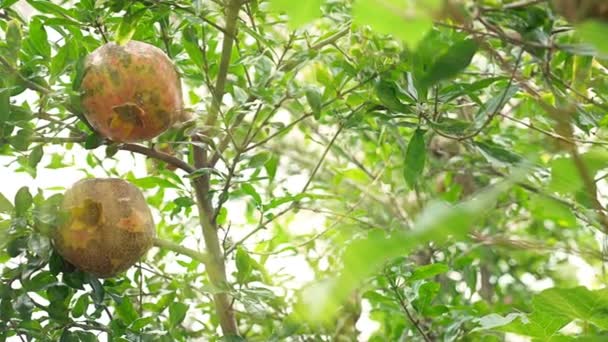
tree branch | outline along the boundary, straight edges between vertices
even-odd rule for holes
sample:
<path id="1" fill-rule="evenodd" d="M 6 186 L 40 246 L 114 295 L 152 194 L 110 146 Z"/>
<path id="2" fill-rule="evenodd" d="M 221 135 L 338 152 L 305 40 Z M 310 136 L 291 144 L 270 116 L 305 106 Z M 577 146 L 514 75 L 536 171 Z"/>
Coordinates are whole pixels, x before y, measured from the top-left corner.
<path id="1" fill-rule="evenodd" d="M 228 287 L 224 256 L 222 252 L 217 230 L 217 223 L 213 220 L 215 211 L 211 202 L 210 189 L 210 176 L 206 174 L 193 180 L 193 184 L 196 195 L 200 223 L 209 257 L 206 266 L 211 282 L 216 288 L 223 289 Z M 241 5 L 241 0 L 226 0 L 226 6 L 225 27 L 220 64 L 213 95 L 213 102 L 204 127 L 213 127 L 217 121 L 217 117 L 220 110 L 232 54 L 232 48 L 236 34 L 238 16 Z M 227 293 L 221 292 L 213 295 L 217 315 L 224 335 L 231 336 L 239 335 L 238 329 L 232 305 L 232 300 Z M 196 169 L 208 167 L 207 150 L 203 144 L 194 144 L 192 151 Z M 192 140 L 201 141 L 202 137 L 196 135 Z M 201 134 L 208 135 L 208 128 Z"/>
<path id="2" fill-rule="evenodd" d="M 425 333 L 420 324 L 420 321 L 414 318 L 412 314 L 409 310 L 405 301 L 405 299 L 399 290 L 395 281 L 388 273 L 386 276 L 389 281 L 390 286 L 394 294 L 397 298 L 400 305 L 406 315 L 408 319 L 416 329 L 421 335 L 425 341 L 430 342 L 433 340 Z"/>
<path id="3" fill-rule="evenodd" d="M 169 154 L 162 152 L 156 150 L 142 145 L 126 143 L 119 146 L 120 150 L 128 151 L 141 154 L 159 160 L 183 170 L 188 173 L 192 173 L 196 170 L 193 166 L 178 158 Z"/>
<path id="4" fill-rule="evenodd" d="M 154 246 L 159 247 L 157 248 L 169 250 L 178 254 L 184 255 L 189 257 L 192 259 L 206 264 L 209 259 L 207 255 L 203 253 L 184 247 L 178 244 L 171 241 L 165 240 L 158 238 L 154 239 Z"/>

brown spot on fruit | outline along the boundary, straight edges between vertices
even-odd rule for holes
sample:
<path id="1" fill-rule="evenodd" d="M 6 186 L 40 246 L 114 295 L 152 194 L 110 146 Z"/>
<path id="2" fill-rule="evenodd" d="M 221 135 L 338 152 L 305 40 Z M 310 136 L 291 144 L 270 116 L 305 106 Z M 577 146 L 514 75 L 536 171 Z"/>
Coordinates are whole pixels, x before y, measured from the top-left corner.
<path id="1" fill-rule="evenodd" d="M 126 270 L 138 261 L 152 245 L 155 234 L 155 229 L 151 213 L 140 190 L 130 183 L 120 179 L 86 179 L 78 182 L 66 191 L 62 205 L 62 211 L 67 217 L 60 224 L 53 237 L 53 241 L 56 251 L 73 265 L 82 270 L 96 275 L 100 277 L 110 277 Z"/>
<path id="2" fill-rule="evenodd" d="M 147 218 L 146 215 L 136 210 L 132 210 L 130 215 L 127 216 L 120 219 L 117 224 L 117 227 L 124 230 L 135 233 L 139 233 L 143 232 L 143 228 L 145 227 Z"/>
<path id="3" fill-rule="evenodd" d="M 97 49 L 88 56 L 85 69 L 86 71 L 80 86 L 82 103 L 86 119 L 101 135 L 118 142 L 131 142 L 151 139 L 161 134 L 175 123 L 179 114 L 183 109 L 181 83 L 176 70 L 170 59 L 157 47 L 141 42 L 131 41 L 123 46 L 112 43 L 108 43 Z"/>

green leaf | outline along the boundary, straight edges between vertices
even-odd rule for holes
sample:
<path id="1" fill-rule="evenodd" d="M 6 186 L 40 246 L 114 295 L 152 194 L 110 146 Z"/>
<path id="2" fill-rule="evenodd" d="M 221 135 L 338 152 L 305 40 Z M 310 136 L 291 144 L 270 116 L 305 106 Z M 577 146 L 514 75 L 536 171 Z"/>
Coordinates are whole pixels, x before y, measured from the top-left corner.
<path id="1" fill-rule="evenodd" d="M 248 183 L 243 183 L 241 186 L 241 190 L 246 194 L 250 196 L 254 199 L 255 203 L 259 205 L 260 203 L 261 205 L 262 201 L 261 197 L 252 185 Z"/>
<path id="2" fill-rule="evenodd" d="M 0 78 L 0 138 L 4 137 L 4 128 L 3 130 L 4 125 L 9 119 L 11 113 L 10 108 L 10 90 L 8 87 L 9 83 L 4 79 Z"/>
<path id="3" fill-rule="evenodd" d="M 422 313 L 432 313 L 432 308 L 431 303 L 440 291 L 441 285 L 436 282 L 426 282 L 418 287 L 417 297 L 412 303 L 417 310 Z"/>
<path id="4" fill-rule="evenodd" d="M 426 157 L 426 148 L 424 136 L 424 131 L 417 129 L 414 133 L 408 145 L 405 157 L 404 178 L 409 187 L 413 188 L 417 185 L 418 179 L 421 175 L 424 169 Z"/>
<path id="5" fill-rule="evenodd" d="M 42 272 L 25 282 L 25 286 L 28 291 L 36 292 L 45 288 L 49 286 L 54 285 L 57 281 L 56 277 L 49 272 Z"/>
<path id="6" fill-rule="evenodd" d="M 608 329 L 608 289 L 604 289 L 592 291 L 582 286 L 568 289 L 558 288 L 554 288 L 548 289 L 535 296 L 532 301 L 533 306 L 535 311 L 539 311 L 549 316 L 558 317 L 566 317 L 572 320 L 579 320 L 591 323 L 604 330 Z"/>
<path id="7" fill-rule="evenodd" d="M 321 94 L 317 89 L 313 88 L 308 88 L 306 91 L 306 96 L 308 103 L 312 110 L 315 119 L 319 120 L 321 117 L 322 102 L 322 98 Z"/>
<path id="8" fill-rule="evenodd" d="M 191 61 L 195 63 L 199 68 L 200 70 L 204 70 L 204 56 L 202 50 L 199 45 L 198 42 L 197 32 L 193 27 L 189 26 L 183 30 L 182 39 L 182 43 Z"/>
<path id="9" fill-rule="evenodd" d="M 521 335 L 534 337 L 540 340 L 547 340 L 552 337 L 560 330 L 570 322 L 577 320 L 594 325 L 603 330 L 608 329 L 608 289 L 603 289 L 591 291 L 584 287 L 575 287 L 573 288 L 550 288 L 534 296 L 532 300 L 533 313 L 527 315 L 516 313 L 510 314 L 505 317 L 493 314 L 481 318 L 476 321 L 482 326 L 475 330 L 491 329 L 516 333 Z"/>
<path id="10" fill-rule="evenodd" d="M 450 268 L 446 265 L 441 263 L 436 263 L 434 264 L 426 265 L 416 268 L 408 279 L 411 282 L 424 279 L 433 277 L 440 274 L 447 272 Z"/>
<path id="11" fill-rule="evenodd" d="M 253 268 L 252 266 L 252 262 L 251 258 L 247 252 L 243 248 L 237 248 L 236 257 L 237 277 L 237 281 L 241 284 L 246 283 L 249 276 Z"/>
<path id="12" fill-rule="evenodd" d="M 419 80 L 420 87 L 427 88 L 442 80 L 453 78 L 465 69 L 471 62 L 478 48 L 477 43 L 473 40 L 465 40 L 453 44 L 444 54 L 440 55 L 430 67 L 422 79 Z"/>
<path id="13" fill-rule="evenodd" d="M 289 17 L 288 24 L 291 29 L 296 29 L 312 21 L 313 20 L 321 17 L 321 10 L 322 0 L 295 1 L 289 0 L 270 0 L 270 5 L 273 10 L 286 13 Z"/>
<path id="14" fill-rule="evenodd" d="M 386 81 L 381 81 L 375 86 L 376 94 L 381 103 L 389 109 L 398 113 L 410 113 L 411 111 L 410 107 L 404 104 L 399 100 L 397 95 L 398 93 L 397 87 L 394 83 Z"/>
<path id="15" fill-rule="evenodd" d="M 504 326 L 509 324 L 515 320 L 525 316 L 524 314 L 518 313 L 511 313 L 505 316 L 504 317 L 498 314 L 493 313 L 474 320 L 481 326 L 472 331 L 491 329 Z"/>
<path id="16" fill-rule="evenodd" d="M 583 187 L 584 183 L 579 171 L 571 157 L 563 157 L 561 158 L 557 158 L 551 161 L 551 181 L 548 187 L 552 190 L 564 194 L 573 194 L 584 188 Z M 596 173 L 603 168 L 608 161 L 608 152 L 595 148 L 581 155 L 581 158 L 585 165 L 591 177 L 595 177 Z"/>
<path id="17" fill-rule="evenodd" d="M 73 63 L 73 60 L 77 60 L 77 51 L 73 42 L 68 40 L 61 48 L 59 48 L 56 54 L 52 59 L 50 68 L 50 72 L 52 77 L 57 77 L 65 71 L 69 64 Z"/>
<path id="18" fill-rule="evenodd" d="M 16 20 L 12 20 L 8 22 L 6 33 L 6 40 L 8 53 L 6 57 L 15 66 L 19 56 L 19 52 L 21 48 L 22 40 L 22 35 L 20 22 Z"/>
<path id="19" fill-rule="evenodd" d="M 136 30 L 138 23 L 145 13 L 145 7 L 144 9 L 140 9 L 132 13 L 128 13 L 124 16 L 117 29 L 115 35 L 115 40 L 118 45 L 123 45 L 130 41 L 134 34 Z"/>
<path id="20" fill-rule="evenodd" d="M 95 149 L 100 146 L 104 143 L 104 138 L 100 135 L 96 133 L 91 133 L 93 134 L 90 134 L 86 137 L 84 145 L 87 150 L 90 150 Z"/>
<path id="21" fill-rule="evenodd" d="M 160 177 L 152 176 L 148 177 L 133 179 L 130 180 L 133 184 L 141 188 L 146 189 L 150 189 L 158 187 L 169 188 L 180 188 L 168 180 Z"/>
<path id="22" fill-rule="evenodd" d="M 133 322 L 130 326 L 131 330 L 139 332 L 140 331 L 149 325 L 155 322 L 155 317 L 141 317 L 143 318 L 139 318 Z"/>
<path id="23" fill-rule="evenodd" d="M 182 323 L 186 316 L 186 314 L 188 310 L 188 305 L 178 302 L 174 302 L 170 304 L 169 309 L 169 320 L 171 324 L 172 327 L 175 327 Z"/>
<path id="24" fill-rule="evenodd" d="M 42 145 L 38 145 L 32 149 L 28 158 L 28 165 L 33 168 L 36 168 L 38 164 L 41 160 L 44 154 Z"/>
<path id="25" fill-rule="evenodd" d="M 85 314 L 90 302 L 89 295 L 90 294 L 86 293 L 80 296 L 76 302 L 72 309 L 72 315 L 74 318 L 78 318 L 84 315 Z"/>
<path id="26" fill-rule="evenodd" d="M 272 154 L 270 158 L 268 159 L 264 165 L 266 171 L 268 175 L 270 181 L 274 180 L 277 170 L 279 163 L 279 158 L 276 154 Z"/>
<path id="27" fill-rule="evenodd" d="M 99 279 L 91 275 L 89 275 L 87 281 L 94 291 L 90 294 L 92 298 L 96 304 L 102 304 L 105 296 L 105 290 Z"/>
<path id="28" fill-rule="evenodd" d="M 16 150 L 21 151 L 26 151 L 28 148 L 31 142 L 33 134 L 34 134 L 32 130 L 28 128 L 25 128 L 20 130 L 12 137 L 11 138 L 10 142 L 11 144 Z"/>
<path id="29" fill-rule="evenodd" d="M 531 198 L 530 205 L 530 209 L 535 219 L 543 220 L 545 219 L 555 221 L 559 226 L 566 227 L 577 227 L 576 217 L 572 209 L 565 204 L 557 201 L 554 199 L 536 195 Z"/>
<path id="30" fill-rule="evenodd" d="M 1 193 L 0 194 L 0 213 L 9 214 L 14 210 L 12 203 Z"/>
<path id="31" fill-rule="evenodd" d="M 50 60 L 51 48 L 46 31 L 43 25 L 40 20 L 36 18 L 30 23 L 29 30 L 29 41 L 32 45 L 32 46 L 39 55 L 45 58 L 49 58 Z"/>
<path id="32" fill-rule="evenodd" d="M 490 141 L 480 141 L 474 143 L 478 148 L 483 155 L 490 161 L 497 161 L 495 162 L 510 164 L 510 165 L 518 163 L 522 160 L 521 156 L 514 153 L 497 144 Z"/>
<path id="33" fill-rule="evenodd" d="M 58 17 L 66 17 L 71 18 L 71 13 L 63 7 L 55 4 L 53 2 L 45 0 L 27 0 L 28 3 L 37 10 L 42 13 L 52 14 Z"/>
<path id="34" fill-rule="evenodd" d="M 266 152 L 261 152 L 251 157 L 248 166 L 252 168 L 257 168 L 263 166 L 271 156 L 270 153 Z"/>
<path id="35" fill-rule="evenodd" d="M 51 248 L 50 238 L 48 236 L 38 233 L 34 233 L 29 236 L 28 243 L 28 250 L 33 254 L 42 258 L 46 260 L 50 256 Z"/>
<path id="36" fill-rule="evenodd" d="M 424 36 L 432 27 L 433 23 L 431 15 L 432 11 L 438 8 L 440 1 L 436 0 L 419 0 L 405 4 L 405 2 L 398 0 L 361 0 L 353 2 L 353 22 L 362 25 L 368 25 L 380 33 L 385 34 L 390 34 L 402 40 L 411 47 L 415 47 Z"/>
<path id="37" fill-rule="evenodd" d="M 586 21 L 576 25 L 576 30 L 579 36 L 586 42 L 592 44 L 603 57 L 608 57 L 608 42 L 606 39 L 606 32 L 608 32 L 608 23 L 600 21 L 590 20 L 591 21 Z"/>
<path id="38" fill-rule="evenodd" d="M 77 289 L 84 290 L 83 283 L 84 285 L 85 279 L 85 273 L 81 271 L 77 270 L 76 271 L 63 274 L 63 282 L 69 286 L 75 289 Z"/>
<path id="39" fill-rule="evenodd" d="M 8 8 L 19 0 L 0 0 L 0 8 Z"/>
<path id="40" fill-rule="evenodd" d="M 490 115 L 499 112 L 518 91 L 520 87 L 512 85 L 508 89 L 502 90 L 496 95 L 479 108 L 480 109 L 475 118 L 480 118 L 484 119 Z"/>
<path id="41" fill-rule="evenodd" d="M 32 206 L 33 200 L 32 196 L 29 191 L 28 187 L 21 187 L 17 192 L 15 198 L 15 211 L 17 216 L 20 217 L 24 215 L 28 209 Z"/>
<path id="42" fill-rule="evenodd" d="M 124 296 L 126 297 L 122 297 L 121 301 L 116 307 L 116 311 L 118 315 L 127 325 L 130 324 L 138 318 L 138 314 L 133 305 L 129 297 Z"/>

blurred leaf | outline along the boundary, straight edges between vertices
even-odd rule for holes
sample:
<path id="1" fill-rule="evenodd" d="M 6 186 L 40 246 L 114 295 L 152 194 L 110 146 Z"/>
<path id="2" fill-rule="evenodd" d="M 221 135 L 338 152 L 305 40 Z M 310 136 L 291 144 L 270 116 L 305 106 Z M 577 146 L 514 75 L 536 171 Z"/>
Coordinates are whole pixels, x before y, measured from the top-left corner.
<path id="1" fill-rule="evenodd" d="M 404 104 L 399 100 L 397 95 L 398 93 L 397 86 L 393 83 L 385 81 L 380 81 L 376 86 L 376 94 L 381 103 L 391 110 L 400 113 L 410 113 L 411 111 L 410 107 Z"/>
<path id="2" fill-rule="evenodd" d="M 48 37 L 45 29 L 43 25 L 39 19 L 35 18 L 29 25 L 29 37 L 28 41 L 39 55 L 45 58 L 50 59 L 51 47 L 48 41 Z"/>
<path id="3" fill-rule="evenodd" d="M 264 165 L 269 177 L 270 181 L 271 181 L 275 178 L 277 170 L 279 163 L 279 157 L 274 154 L 273 153 L 267 161 L 266 161 Z"/>
<path id="4" fill-rule="evenodd" d="M 488 101 L 481 106 L 478 113 L 477 112 L 476 118 L 481 118 L 484 120 L 489 116 L 495 113 L 498 113 L 519 90 L 518 86 L 511 85 L 508 89 L 503 90 L 501 89 L 499 94 L 498 94 L 493 97 Z"/>
<path id="5" fill-rule="evenodd" d="M 92 298 L 96 304 L 102 304 L 105 296 L 105 290 L 103 286 L 98 279 L 93 276 L 89 275 L 87 281 L 91 286 L 93 290 L 92 294 L 91 295 Z"/>
<path id="6" fill-rule="evenodd" d="M 564 194 L 571 194 L 575 193 L 583 188 L 584 183 L 574 162 L 571 157 L 562 157 L 551 160 L 551 181 L 548 187 L 552 190 Z M 581 159 L 585 164 L 591 176 L 594 177 L 596 173 L 604 167 L 608 161 L 608 152 L 595 148 L 581 155 Z"/>
<path id="7" fill-rule="evenodd" d="M 1 193 L 0 194 L 0 213 L 9 214 L 14 210 L 14 208 L 11 202 Z"/>
<path id="8" fill-rule="evenodd" d="M 424 136 L 424 131 L 417 129 L 414 133 L 408 145 L 405 157 L 404 176 L 406 182 L 410 188 L 414 188 L 418 182 L 418 178 L 421 176 L 424 169 L 426 157 L 426 146 Z"/>
<path id="9" fill-rule="evenodd" d="M 169 317 L 171 325 L 172 326 L 174 327 L 182 323 L 186 316 L 186 314 L 188 310 L 188 306 L 185 304 L 178 302 L 173 302 L 169 307 Z"/>
<path id="10" fill-rule="evenodd" d="M 19 52 L 21 48 L 22 38 L 21 26 L 18 20 L 14 20 L 9 21 L 7 26 L 6 33 L 6 40 L 8 53 L 6 58 L 15 65 L 19 57 Z"/>
<path id="11" fill-rule="evenodd" d="M 0 79 L 0 138 L 4 137 L 4 132 L 3 128 L 6 121 L 7 122 L 9 118 L 11 113 L 10 106 L 10 91 L 8 87 L 8 83 L 5 79 Z"/>
<path id="12" fill-rule="evenodd" d="M 321 118 L 322 98 L 322 97 L 319 91 L 313 88 L 308 88 L 306 91 L 306 96 L 308 103 L 312 110 L 314 115 L 315 119 L 319 120 Z"/>
<path id="13" fill-rule="evenodd" d="M 33 134 L 32 130 L 28 128 L 25 128 L 20 130 L 12 137 L 11 138 L 10 142 L 11 144 L 16 150 L 21 151 L 26 151 L 28 148 L 31 142 Z"/>
<path id="14" fill-rule="evenodd" d="M 90 302 L 89 297 L 90 296 L 86 293 L 80 296 L 74 305 L 72 309 L 72 315 L 74 318 L 78 318 L 84 315 L 85 314 Z"/>
<path id="15" fill-rule="evenodd" d="M 442 80 L 449 79 L 456 76 L 469 66 L 478 48 L 477 43 L 473 40 L 467 39 L 453 44 L 444 54 L 440 55 L 430 67 L 422 79 L 419 79 L 420 87 L 427 88 Z"/>
<path id="16" fill-rule="evenodd" d="M 15 196 L 15 211 L 17 216 L 19 217 L 24 215 L 28 209 L 32 206 L 33 200 L 32 196 L 29 191 L 28 187 L 21 187 L 17 192 Z"/>
<path id="17" fill-rule="evenodd" d="M 129 42 L 133 36 L 136 30 L 138 24 L 141 19 L 145 13 L 145 8 L 143 9 L 135 10 L 134 12 L 128 11 L 126 15 L 122 19 L 115 34 L 115 40 L 118 45 L 123 45 Z"/>
<path id="18" fill-rule="evenodd" d="M 138 318 L 138 314 L 133 305 L 129 297 L 123 297 L 120 302 L 116 307 L 116 313 L 127 325 L 130 324 Z"/>
<path id="19" fill-rule="evenodd" d="M 84 146 L 87 150 L 90 150 L 95 149 L 100 146 L 104 143 L 104 137 L 96 133 L 92 133 L 87 136 L 85 141 Z"/>
<path id="20" fill-rule="evenodd" d="M 576 31 L 584 41 L 593 45 L 597 50 L 601 56 L 608 57 L 608 43 L 605 36 L 606 32 L 608 32 L 608 23 L 599 21 L 590 20 L 576 25 Z"/>
<path id="21" fill-rule="evenodd" d="M 354 2 L 352 11 L 354 23 L 362 25 L 369 25 L 375 30 L 383 34 L 390 34 L 402 40 L 411 47 L 415 47 L 428 31 L 432 28 L 432 23 L 431 12 L 439 8 L 440 1 L 436 0 L 417 0 L 408 2 L 407 5 L 402 1 L 396 0 L 361 0 Z"/>
<path id="22" fill-rule="evenodd" d="M 25 288 L 29 291 L 35 292 L 43 289 L 49 286 L 54 285 L 57 281 L 56 277 L 49 272 L 40 272 L 35 276 L 25 282 Z"/>
<path id="23" fill-rule="evenodd" d="M 42 145 L 38 145 L 32 149 L 28 158 L 28 165 L 33 168 L 36 168 L 38 164 L 41 160 L 44 154 Z"/>
<path id="24" fill-rule="evenodd" d="M 8 8 L 19 0 L 0 0 L 0 8 Z"/>
<path id="25" fill-rule="evenodd" d="M 572 288 L 551 288 L 543 291 L 533 297 L 532 302 L 533 312 L 527 315 L 516 313 L 509 314 L 505 317 L 495 314 L 491 314 L 477 320 L 481 326 L 476 330 L 489 329 L 511 332 L 540 339 L 546 339 L 553 336 L 568 323 L 574 320 L 578 320 L 596 325 L 600 329 L 608 329 L 608 290 L 604 289 L 591 291 L 582 286 Z"/>
<path id="26" fill-rule="evenodd" d="M 193 27 L 188 27 L 184 29 L 182 36 L 182 43 L 191 61 L 195 63 L 199 68 L 200 70 L 204 70 L 204 56 L 202 51 L 198 43 L 198 39 L 196 31 Z"/>
<path id="27" fill-rule="evenodd" d="M 42 13 L 52 14 L 58 17 L 69 18 L 71 17 L 71 13 L 65 9 L 61 6 L 57 5 L 50 1 L 42 0 L 26 0 L 30 5 L 37 10 Z"/>
<path id="28" fill-rule="evenodd" d="M 322 0 L 297 1 L 285 0 L 270 0 L 270 5 L 273 10 L 286 13 L 289 18 L 288 24 L 291 29 L 296 29 L 312 21 L 313 20 L 321 17 L 321 10 Z"/>
<path id="29" fill-rule="evenodd" d="M 262 201 L 261 197 L 252 185 L 248 183 L 243 183 L 241 186 L 241 190 L 246 194 L 250 196 L 254 199 L 255 203 L 259 205 L 260 203 L 261 205 Z"/>
<path id="30" fill-rule="evenodd" d="M 555 288 L 548 289 L 533 297 L 532 305 L 535 311 L 540 311 L 549 316 L 558 317 L 564 316 L 574 320 L 579 320 L 591 323 L 604 330 L 608 329 L 608 290 L 604 289 L 592 291 L 584 287 L 576 287 L 567 289 Z"/>
<path id="31" fill-rule="evenodd" d="M 271 156 L 270 153 L 266 152 L 262 152 L 257 154 L 252 157 L 251 158 L 249 162 L 249 167 L 256 168 L 263 166 L 268 161 Z"/>
<path id="32" fill-rule="evenodd" d="M 246 283 L 249 276 L 253 268 L 252 265 L 252 261 L 250 256 L 245 250 L 241 248 L 237 248 L 236 257 L 237 277 L 237 281 L 242 284 Z"/>
<path id="33" fill-rule="evenodd" d="M 449 206 L 443 203 L 432 203 L 427 206 L 417 219 L 413 229 L 407 232 L 398 232 L 388 235 L 381 231 L 370 231 L 367 237 L 353 241 L 346 249 L 339 264 L 343 265 L 342 272 L 335 278 L 331 278 L 321 283 L 313 284 L 302 291 L 298 307 L 303 319 L 314 322 L 322 322 L 332 318 L 341 303 L 359 283 L 376 271 L 386 261 L 401 255 L 405 255 L 414 248 L 421 246 L 431 241 L 437 244 L 444 242 L 451 237 L 456 240 L 465 237 L 468 231 L 478 219 L 482 217 L 489 209 L 493 208 L 496 198 L 510 187 L 510 183 L 500 183 L 493 188 L 478 195 L 472 199 L 454 206 Z"/>
<path id="34" fill-rule="evenodd" d="M 133 184 L 141 188 L 146 189 L 150 189 L 158 187 L 169 188 L 180 188 L 168 180 L 164 178 L 153 176 L 138 178 L 130 180 Z"/>
<path id="35" fill-rule="evenodd" d="M 440 274 L 447 272 L 450 268 L 446 265 L 441 263 L 433 263 L 435 264 L 426 265 L 418 267 L 414 270 L 412 274 L 407 280 L 411 282 L 424 279 L 433 277 Z"/>
<path id="36" fill-rule="evenodd" d="M 478 141 L 480 142 L 475 142 L 475 144 L 485 157 L 489 160 L 507 164 L 512 165 L 520 162 L 522 159 L 520 156 L 508 150 L 497 144 L 490 141 Z"/>

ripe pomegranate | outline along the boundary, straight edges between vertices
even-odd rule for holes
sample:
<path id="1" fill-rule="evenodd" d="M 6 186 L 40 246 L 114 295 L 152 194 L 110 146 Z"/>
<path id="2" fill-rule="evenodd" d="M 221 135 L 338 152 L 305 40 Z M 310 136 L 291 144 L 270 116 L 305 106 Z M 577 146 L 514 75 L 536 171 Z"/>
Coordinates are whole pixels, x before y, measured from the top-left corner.
<path id="1" fill-rule="evenodd" d="M 130 183 L 121 179 L 109 178 L 105 179 L 87 179 L 79 181 L 66 191 L 62 205 L 63 216 L 61 222 L 53 237 L 54 247 L 60 255 L 79 269 L 93 274 L 100 277 L 110 277 L 126 270 L 139 260 L 148 250 L 152 246 L 155 235 L 155 228 L 150 210 L 140 190 Z"/>
<path id="2" fill-rule="evenodd" d="M 82 104 L 85 116 L 91 125 L 102 135 L 116 142 L 132 142 L 152 139 L 165 131 L 181 117 L 183 107 L 181 85 L 178 73 L 171 61 L 162 50 L 149 44 L 136 41 L 131 41 L 123 45 L 108 43 L 93 51 L 86 59 L 84 75 L 80 86 Z"/>

